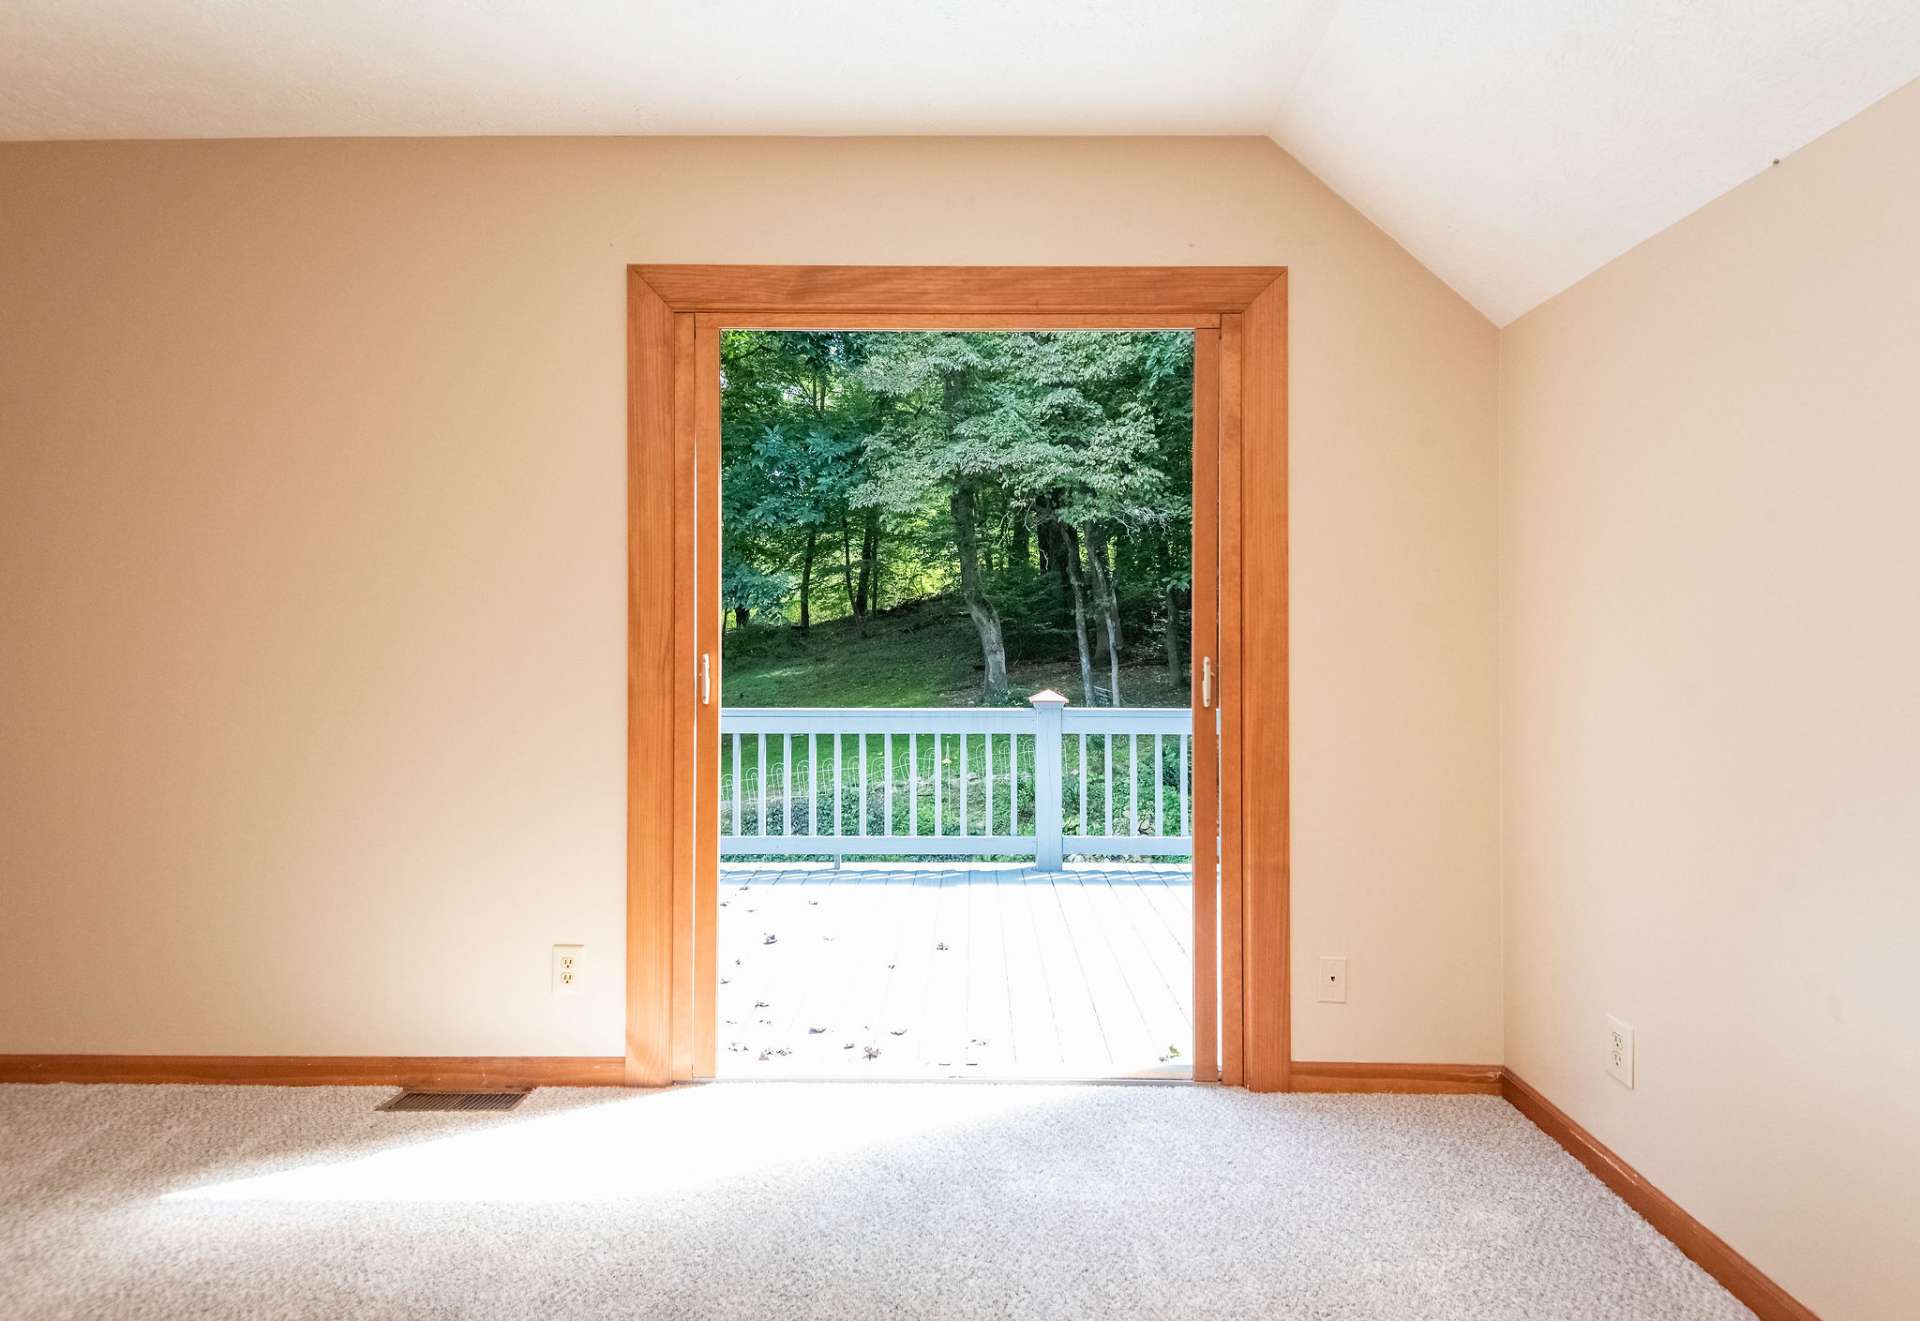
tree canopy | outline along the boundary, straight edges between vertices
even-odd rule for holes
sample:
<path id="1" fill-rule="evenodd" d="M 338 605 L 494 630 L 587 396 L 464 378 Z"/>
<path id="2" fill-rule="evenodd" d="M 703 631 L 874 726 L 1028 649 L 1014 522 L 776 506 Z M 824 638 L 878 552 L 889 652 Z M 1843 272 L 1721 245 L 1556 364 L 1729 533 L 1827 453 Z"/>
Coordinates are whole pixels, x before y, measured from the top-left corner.
<path id="1" fill-rule="evenodd" d="M 1119 704 L 1129 637 L 1152 638 L 1134 651 L 1161 654 L 1176 681 L 1183 677 L 1180 642 L 1190 585 L 1192 336 L 1182 332 L 729 332 L 722 335 L 723 599 L 734 627 L 788 627 L 804 636 L 819 619 L 850 617 L 861 632 L 881 606 L 948 598 L 966 611 L 980 644 L 981 701 L 1005 701 L 1008 657 L 1071 653 L 1077 659 L 1085 704 Z"/>

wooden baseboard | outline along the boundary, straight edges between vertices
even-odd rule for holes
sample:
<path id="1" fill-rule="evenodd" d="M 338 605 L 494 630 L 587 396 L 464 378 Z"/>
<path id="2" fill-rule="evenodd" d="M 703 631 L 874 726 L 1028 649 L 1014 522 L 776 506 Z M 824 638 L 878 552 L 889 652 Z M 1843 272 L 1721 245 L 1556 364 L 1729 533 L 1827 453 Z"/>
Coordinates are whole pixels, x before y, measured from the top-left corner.
<path id="1" fill-rule="evenodd" d="M 1648 1181 L 1640 1173 L 1510 1069 L 1502 1069 L 1502 1095 L 1537 1126 L 1569 1152 L 1683 1252 L 1764 1321 L 1820 1321 L 1816 1314 L 1792 1297 L 1752 1263 Z"/>
<path id="2" fill-rule="evenodd" d="M 1431 1064 L 1293 1061 L 1288 1091 L 1321 1093 L 1500 1094 L 1502 1089 L 1502 1068 L 1497 1065 L 1471 1064 Z"/>
<path id="3" fill-rule="evenodd" d="M 599 1057 L 203 1056 L 91 1055 L 0 1055 L 0 1083 L 176 1083 L 299 1086 L 342 1085 L 385 1085 L 450 1090 L 508 1090 L 546 1086 L 622 1086 L 624 1061 L 620 1056 Z"/>

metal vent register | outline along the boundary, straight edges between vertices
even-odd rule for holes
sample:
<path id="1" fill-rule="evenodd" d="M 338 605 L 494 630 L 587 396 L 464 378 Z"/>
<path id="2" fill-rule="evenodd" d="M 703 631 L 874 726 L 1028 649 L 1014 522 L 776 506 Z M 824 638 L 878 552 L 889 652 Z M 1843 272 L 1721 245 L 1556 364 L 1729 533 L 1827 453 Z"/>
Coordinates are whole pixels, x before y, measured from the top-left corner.
<path id="1" fill-rule="evenodd" d="M 443 1092 L 408 1090 L 401 1092 L 376 1108 L 382 1111 L 505 1111 L 514 1109 L 526 1098 L 528 1092 Z"/>

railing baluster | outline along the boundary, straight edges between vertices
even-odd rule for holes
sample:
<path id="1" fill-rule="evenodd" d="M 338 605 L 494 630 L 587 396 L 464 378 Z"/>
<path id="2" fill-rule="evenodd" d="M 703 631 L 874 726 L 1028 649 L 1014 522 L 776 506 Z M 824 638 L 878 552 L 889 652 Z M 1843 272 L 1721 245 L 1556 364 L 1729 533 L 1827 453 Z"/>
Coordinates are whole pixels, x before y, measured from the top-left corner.
<path id="1" fill-rule="evenodd" d="M 810 732 L 806 737 L 808 776 L 808 811 L 809 835 L 817 837 L 819 833 L 818 818 L 818 746 L 819 734 Z"/>
<path id="2" fill-rule="evenodd" d="M 1006 770 L 1006 778 L 1010 782 L 1014 773 L 1012 764 L 1014 752 L 1012 737 L 1008 737 L 1008 745 L 1009 763 Z M 989 811 L 989 825 L 988 834 L 992 834 L 991 811 Z M 987 738 L 990 743 L 994 740 L 994 735 L 988 733 Z M 1006 833 L 1011 834 L 1012 830 L 1010 821 Z"/>
<path id="3" fill-rule="evenodd" d="M 933 777 L 934 828 L 933 833 L 936 838 L 944 835 L 943 800 L 943 790 L 944 774 L 942 758 L 943 736 L 937 730 L 933 735 L 932 771 Z"/>
<path id="4" fill-rule="evenodd" d="M 867 813 L 868 805 L 868 762 L 867 735 L 863 732 L 858 735 L 857 746 L 859 760 L 857 824 L 856 835 L 864 837 L 869 834 Z"/>
<path id="5" fill-rule="evenodd" d="M 885 819 L 882 834 L 890 837 L 893 833 L 894 811 L 894 735 L 890 732 L 884 735 L 884 771 L 886 783 L 884 797 Z"/>
<path id="6" fill-rule="evenodd" d="M 908 829 L 909 836 L 919 836 L 917 814 L 919 786 L 918 777 L 917 733 L 908 733 L 909 743 Z"/>
<path id="7" fill-rule="evenodd" d="M 959 806 L 958 834 L 963 837 L 968 834 L 968 765 L 970 736 L 963 731 L 960 737 L 959 782 L 958 786 Z"/>
<path id="8" fill-rule="evenodd" d="M 1139 816 L 1138 735 L 1130 733 L 1125 736 L 1127 744 L 1128 762 L 1128 797 L 1129 837 L 1137 837 L 1139 833 Z"/>
<path id="9" fill-rule="evenodd" d="M 1018 760 L 1018 736 L 1010 733 L 1007 737 L 1008 751 L 1007 782 L 1008 797 L 1007 835 L 1012 836 L 1018 833 L 1015 817 L 1017 806 Z"/>
<path id="10" fill-rule="evenodd" d="M 982 833 L 989 836 L 993 834 L 994 735 L 989 731 L 983 737 L 983 754 L 985 762 L 985 771 L 983 789 L 983 816 Z"/>
<path id="11" fill-rule="evenodd" d="M 1018 780 L 1020 735 L 1010 733 L 1009 738 L 1008 826 L 1009 837 L 1019 835 L 1017 812 L 1018 804 L 1017 786 Z"/>
<path id="12" fill-rule="evenodd" d="M 1188 778 L 1190 754 L 1190 735 L 1177 735 L 1179 742 L 1179 775 L 1176 799 L 1179 813 L 1177 835 L 1191 834 Z"/>
<path id="13" fill-rule="evenodd" d="M 1012 808 L 1014 787 L 1017 782 L 1017 753 L 1018 747 L 1017 736 L 1010 734 L 1007 737 L 1008 760 L 1006 770 L 1009 809 L 1007 817 L 1006 834 L 1010 836 L 1015 833 Z"/>
<path id="14" fill-rule="evenodd" d="M 766 737 L 763 732 L 758 737 L 756 772 L 758 795 L 758 813 L 756 825 L 756 834 L 763 837 L 769 834 L 766 818 Z"/>
<path id="15" fill-rule="evenodd" d="M 1083 733 L 1078 735 L 1078 766 L 1079 834 L 1084 837 L 1089 834 L 1089 807 L 1087 793 L 1087 736 Z"/>
<path id="16" fill-rule="evenodd" d="M 1112 801 L 1113 783 L 1113 734 L 1107 733 L 1104 737 L 1103 771 L 1104 781 L 1103 802 L 1105 817 L 1105 835 L 1111 837 L 1113 833 L 1113 805 Z"/>
<path id="17" fill-rule="evenodd" d="M 740 802 L 743 790 L 742 737 L 736 732 L 732 739 L 732 822 L 733 832 L 737 837 L 741 832 L 741 815 Z"/>
<path id="18" fill-rule="evenodd" d="M 784 734 L 783 739 L 783 769 L 782 788 L 783 798 L 782 821 L 782 836 L 789 836 L 793 835 L 792 806 L 792 734 Z"/>
<path id="19" fill-rule="evenodd" d="M 1151 770 L 1151 782 L 1153 794 L 1155 833 L 1159 836 L 1165 836 L 1164 795 L 1162 791 L 1160 779 L 1163 747 L 1163 736 L 1156 732 L 1153 736 L 1153 760 Z"/>
<path id="20" fill-rule="evenodd" d="M 833 743 L 833 769 L 832 782 L 834 835 L 839 836 L 844 833 L 843 810 L 841 791 L 843 776 L 842 735 L 837 732 L 832 735 Z"/>

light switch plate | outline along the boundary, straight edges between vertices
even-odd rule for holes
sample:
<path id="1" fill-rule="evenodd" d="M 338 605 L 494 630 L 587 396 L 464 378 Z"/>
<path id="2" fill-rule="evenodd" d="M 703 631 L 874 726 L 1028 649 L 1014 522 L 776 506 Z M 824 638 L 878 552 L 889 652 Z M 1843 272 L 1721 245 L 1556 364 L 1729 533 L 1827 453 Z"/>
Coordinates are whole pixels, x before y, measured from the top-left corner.
<path id="1" fill-rule="evenodd" d="M 1347 959 L 1343 956 L 1324 956 L 1319 959 L 1317 1001 L 1332 1003 L 1345 1003 L 1347 999 Z"/>

